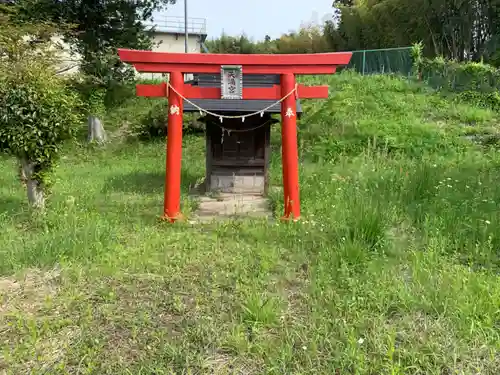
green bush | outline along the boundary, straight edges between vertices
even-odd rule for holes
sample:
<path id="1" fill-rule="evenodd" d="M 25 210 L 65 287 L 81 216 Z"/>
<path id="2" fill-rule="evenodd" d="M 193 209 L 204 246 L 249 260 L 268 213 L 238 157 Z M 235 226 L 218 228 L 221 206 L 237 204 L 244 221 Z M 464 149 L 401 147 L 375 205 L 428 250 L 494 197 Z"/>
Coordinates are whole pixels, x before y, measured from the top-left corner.
<path id="1" fill-rule="evenodd" d="M 167 136 L 168 118 L 168 113 L 167 108 L 168 104 L 167 100 L 161 100 L 152 104 L 148 112 L 133 126 L 132 131 L 137 137 L 143 140 L 148 140 Z M 193 133 L 199 133 L 204 132 L 205 127 L 204 123 L 199 120 L 199 114 L 185 113 L 183 117 L 184 134 Z"/>
<path id="2" fill-rule="evenodd" d="M 439 90 L 458 93 L 458 99 L 472 103 L 479 106 L 490 108 L 495 110 L 499 110 L 500 100 L 498 93 L 500 89 L 500 70 L 491 65 L 475 62 L 460 63 L 452 60 L 447 60 L 440 57 L 434 59 L 416 58 L 414 57 L 416 70 L 419 78 L 424 80 L 431 86 Z"/>
<path id="3" fill-rule="evenodd" d="M 166 136 L 166 132 L 168 121 L 168 116 L 167 107 L 168 103 L 166 100 L 162 100 L 157 103 L 155 103 L 141 120 L 135 124 L 132 130 L 140 139 L 152 139 Z"/>
<path id="4" fill-rule="evenodd" d="M 464 91 L 458 94 L 457 99 L 461 101 L 473 104 L 480 107 L 488 108 L 492 109 L 496 111 L 500 111 L 500 95 L 497 91 L 491 92 L 482 92 L 478 91 L 468 90 L 469 91 Z"/>
<path id="5" fill-rule="evenodd" d="M 28 188 L 28 199 L 33 206 L 40 208 L 44 205 L 44 194 L 50 182 L 50 172 L 60 155 L 61 149 L 65 141 L 72 138 L 82 119 L 81 114 L 82 104 L 77 93 L 68 89 L 66 82 L 56 76 L 54 68 L 58 62 L 54 55 L 54 48 L 49 38 L 34 38 L 36 44 L 30 42 L 26 35 L 50 35 L 54 30 L 44 25 L 15 24 L 5 20 L 0 31 L 0 51 L 2 52 L 0 62 L 0 150 L 16 157 L 22 166 L 22 177 Z"/>
<path id="6" fill-rule="evenodd" d="M 437 88 L 460 92 L 469 90 L 473 90 L 485 92 L 497 91 L 500 87 L 500 71 L 491 65 L 473 62 L 465 63 L 460 63 L 450 60 L 446 60 L 442 58 L 434 59 L 423 59 L 420 66 L 423 78 L 427 80 L 432 86 Z"/>
<path id="7" fill-rule="evenodd" d="M 57 158 L 62 144 L 65 140 L 70 139 L 82 121 L 81 112 L 82 104 L 76 94 L 66 88 L 64 82 L 40 67 L 35 67 L 33 63 L 30 70 L 18 75 L 7 75 L 0 70 L 0 151 L 5 151 L 14 155 L 20 159 L 24 158 L 36 164 L 36 169 L 40 172 L 40 176 L 43 180 L 41 172 L 50 169 Z"/>
<path id="8" fill-rule="evenodd" d="M 136 97 L 135 90 L 135 81 L 110 82 L 105 86 L 95 82 L 89 77 L 81 75 L 76 75 L 66 80 L 67 84 L 69 88 L 79 94 L 81 98 L 86 105 L 85 112 L 91 112 L 95 115 L 102 115 L 105 110 L 121 105 L 132 98 Z"/>

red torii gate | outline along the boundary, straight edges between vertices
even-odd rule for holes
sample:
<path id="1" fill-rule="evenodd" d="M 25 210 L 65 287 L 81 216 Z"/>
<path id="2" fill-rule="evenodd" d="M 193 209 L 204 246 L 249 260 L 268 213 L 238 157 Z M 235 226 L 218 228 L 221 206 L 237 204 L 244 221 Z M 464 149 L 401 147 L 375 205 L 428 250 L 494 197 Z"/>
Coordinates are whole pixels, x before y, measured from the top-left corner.
<path id="1" fill-rule="evenodd" d="M 284 219 L 298 220 L 300 213 L 296 108 L 296 98 L 327 98 L 329 86 L 312 86 L 296 85 L 295 74 L 334 74 L 338 65 L 348 65 L 352 55 L 350 52 L 338 53 L 270 55 L 198 54 L 172 53 L 119 49 L 118 53 L 123 62 L 131 63 L 138 72 L 170 73 L 170 80 L 168 84 L 164 83 L 157 85 L 137 85 L 137 95 L 151 97 L 168 97 L 169 107 L 168 116 L 166 172 L 164 204 L 164 219 L 174 222 L 181 217 L 180 209 L 183 114 L 183 98 L 192 99 L 221 99 L 221 89 L 214 87 L 199 87 L 184 83 L 184 73 L 220 73 L 223 65 L 237 65 L 241 67 L 244 74 L 269 74 L 280 75 L 280 84 L 272 87 L 260 88 L 242 87 L 242 99 L 266 99 L 279 100 L 285 97 L 281 104 L 282 130 L 282 157 L 284 197 Z"/>

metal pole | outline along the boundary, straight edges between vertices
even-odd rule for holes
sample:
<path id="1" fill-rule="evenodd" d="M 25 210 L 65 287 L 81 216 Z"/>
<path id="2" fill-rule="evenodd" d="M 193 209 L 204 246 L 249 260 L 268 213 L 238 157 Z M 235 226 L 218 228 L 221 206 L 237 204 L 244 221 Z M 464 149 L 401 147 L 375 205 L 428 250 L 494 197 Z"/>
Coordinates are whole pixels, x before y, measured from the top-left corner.
<path id="1" fill-rule="evenodd" d="M 185 53 L 188 53 L 188 4 L 187 0 L 184 0 L 184 12 L 185 30 Z"/>
<path id="2" fill-rule="evenodd" d="M 362 69 L 362 75 L 365 75 L 365 71 L 366 57 L 366 50 L 363 51 L 363 55 L 362 64 L 363 64 Z"/>

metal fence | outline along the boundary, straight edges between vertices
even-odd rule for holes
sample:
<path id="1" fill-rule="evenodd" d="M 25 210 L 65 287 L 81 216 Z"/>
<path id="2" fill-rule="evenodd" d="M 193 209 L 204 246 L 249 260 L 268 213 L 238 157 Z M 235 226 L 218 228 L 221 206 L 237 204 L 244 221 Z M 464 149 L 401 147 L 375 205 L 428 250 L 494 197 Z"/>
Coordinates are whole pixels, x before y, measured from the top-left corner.
<path id="1" fill-rule="evenodd" d="M 157 15 L 152 20 L 142 23 L 147 27 L 154 27 L 156 31 L 160 32 L 175 33 L 184 34 L 185 30 L 185 22 L 184 17 L 169 16 L 161 15 Z M 206 34 L 206 30 L 207 22 L 205 18 L 187 18 L 187 30 L 189 34 Z"/>
<path id="2" fill-rule="evenodd" d="M 407 76 L 411 74 L 413 65 L 411 53 L 411 47 L 402 47 L 400 48 L 377 49 L 369 50 L 364 50 L 352 51 L 353 53 L 350 63 L 344 68 L 348 69 L 352 69 L 364 75 L 367 74 L 374 74 L 395 73 Z"/>

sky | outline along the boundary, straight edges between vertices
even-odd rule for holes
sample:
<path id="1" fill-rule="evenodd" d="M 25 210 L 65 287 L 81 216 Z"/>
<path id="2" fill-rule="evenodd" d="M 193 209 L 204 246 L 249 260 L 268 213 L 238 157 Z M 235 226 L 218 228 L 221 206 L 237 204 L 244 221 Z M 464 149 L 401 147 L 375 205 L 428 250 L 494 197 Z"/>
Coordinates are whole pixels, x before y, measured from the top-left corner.
<path id="1" fill-rule="evenodd" d="M 239 35 L 243 33 L 256 40 L 264 39 L 266 34 L 274 38 L 280 37 L 284 33 L 296 30 L 304 23 L 316 22 L 322 23 L 323 18 L 332 14 L 332 0 L 177 0 L 177 4 L 169 6 L 168 10 L 164 14 L 170 16 L 184 16 L 184 1 L 188 1 L 188 17 L 205 18 L 207 22 L 207 29 L 208 39 L 216 38 L 223 32 L 229 35 Z"/>

